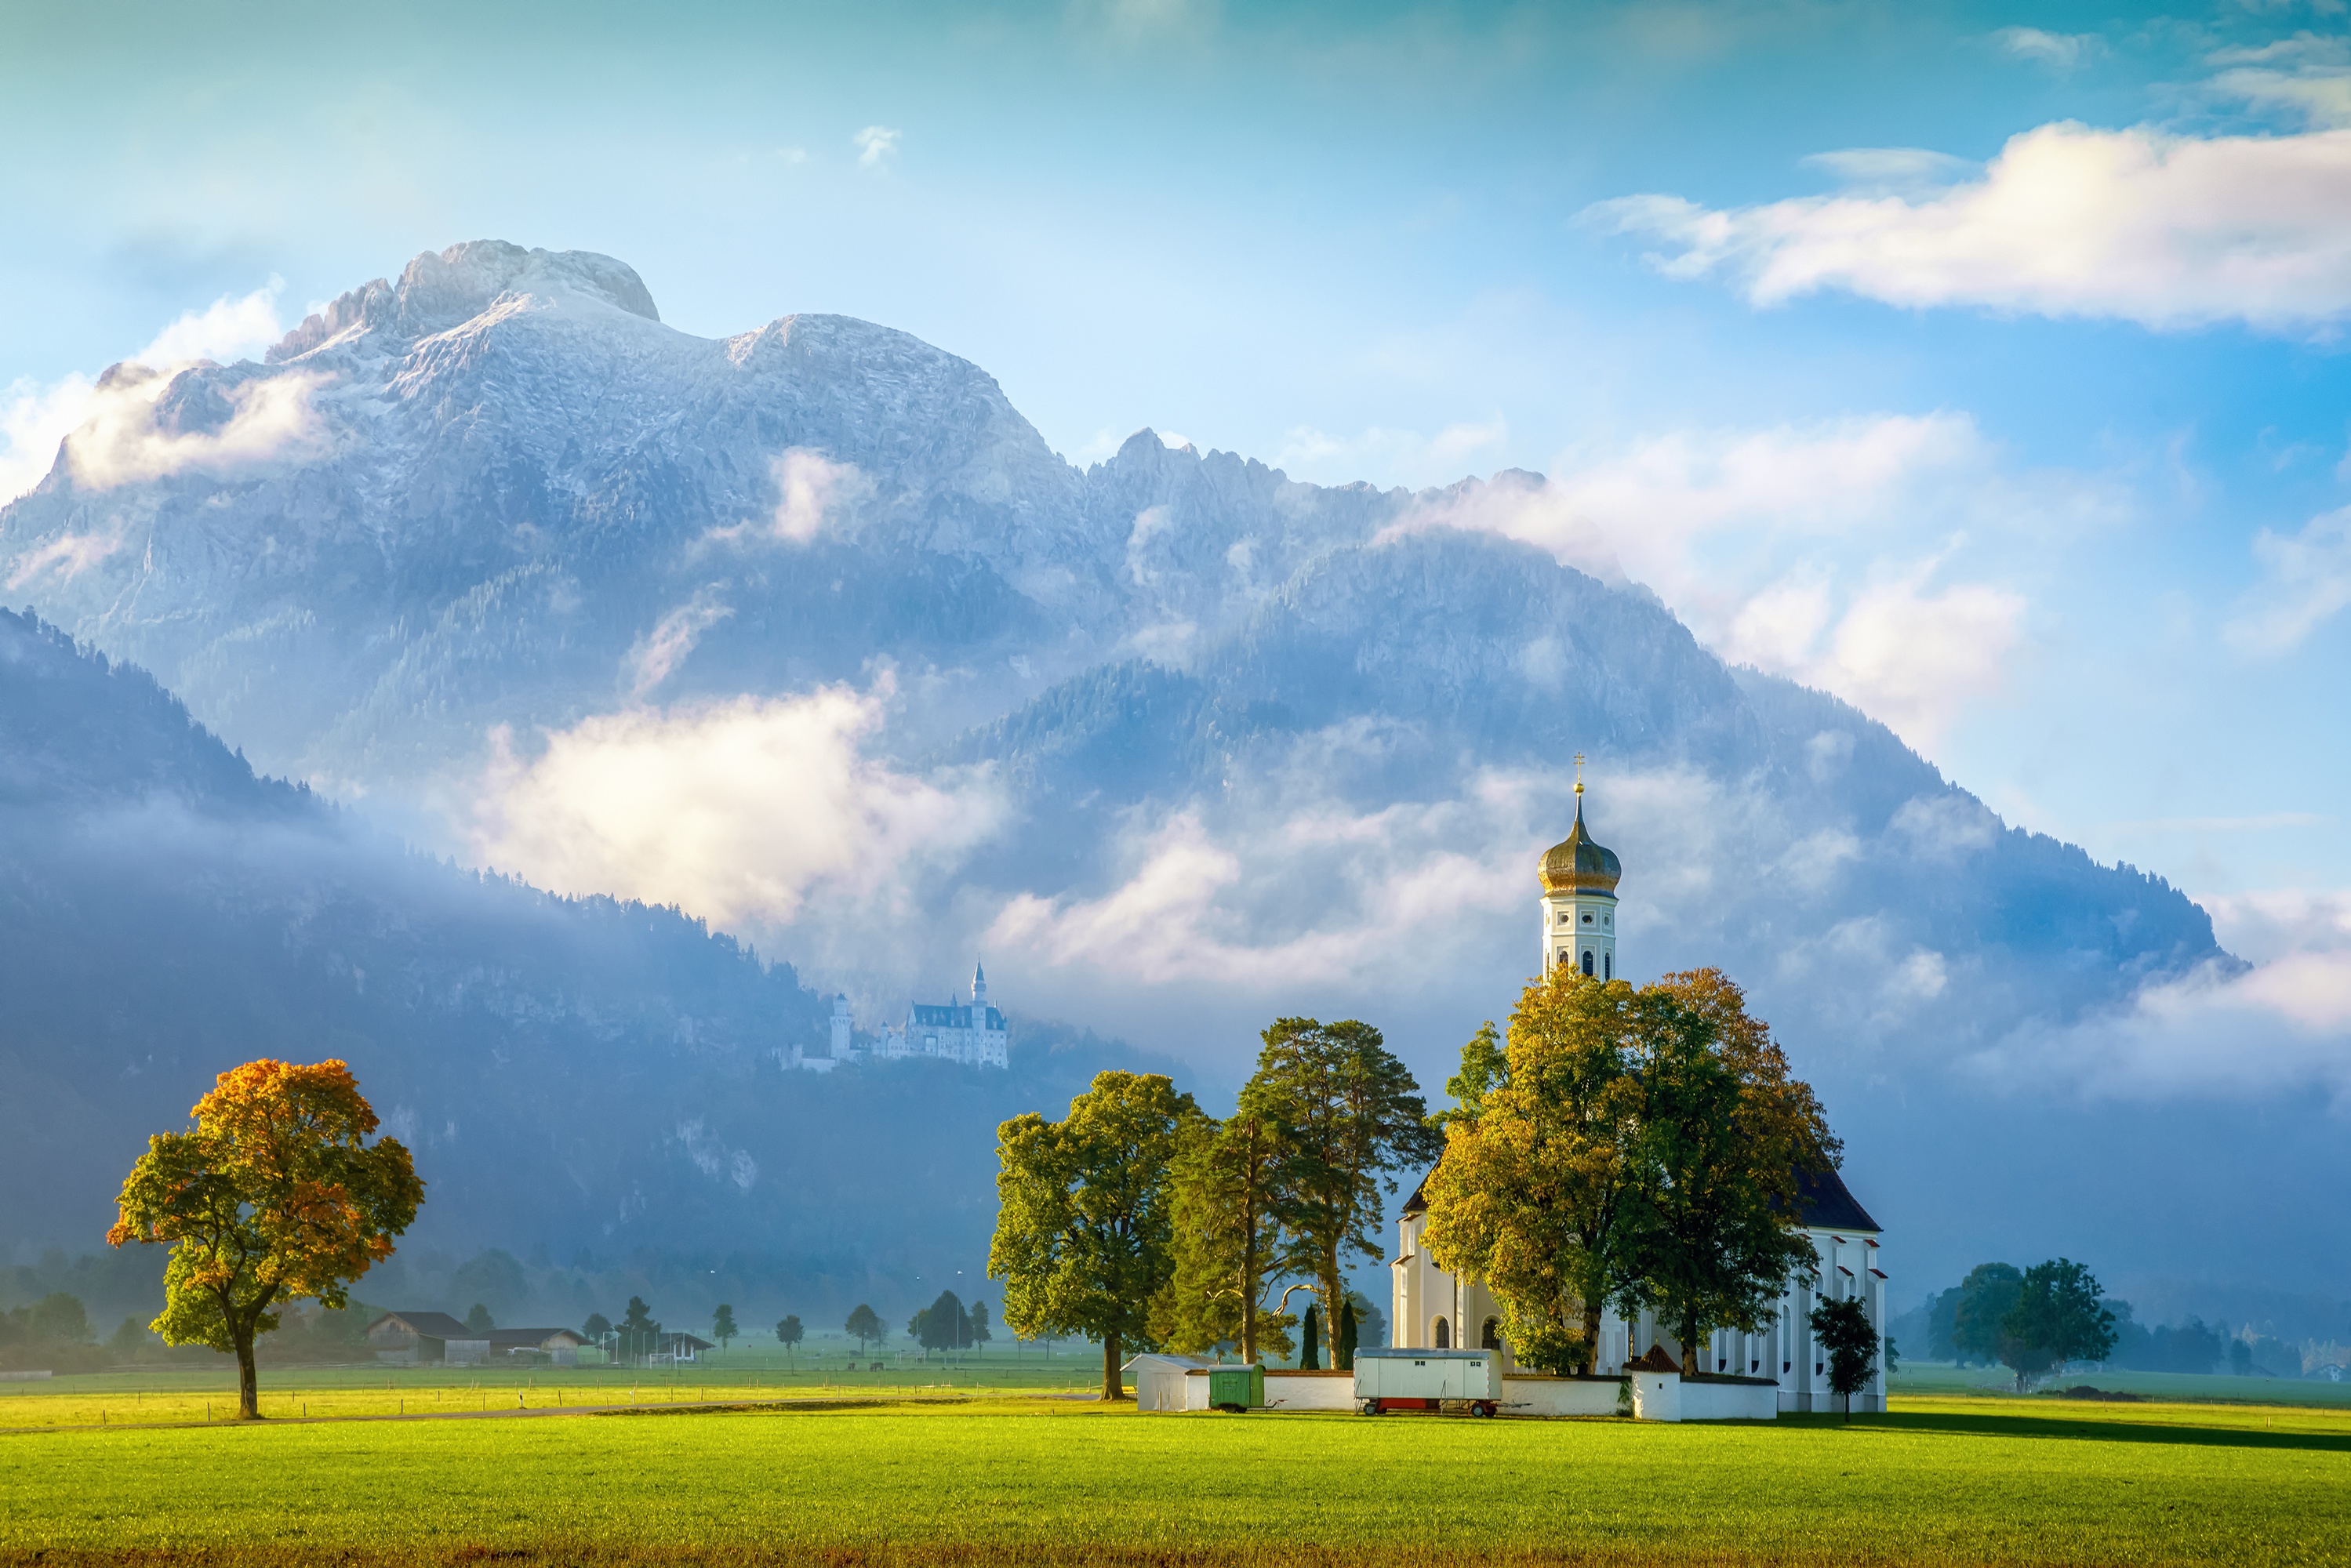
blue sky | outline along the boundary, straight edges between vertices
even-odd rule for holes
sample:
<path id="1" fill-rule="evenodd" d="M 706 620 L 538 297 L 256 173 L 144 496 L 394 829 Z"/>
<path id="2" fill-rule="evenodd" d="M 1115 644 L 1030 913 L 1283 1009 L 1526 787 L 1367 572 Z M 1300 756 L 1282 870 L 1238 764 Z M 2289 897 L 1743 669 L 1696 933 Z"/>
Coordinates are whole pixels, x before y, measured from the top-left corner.
<path id="1" fill-rule="evenodd" d="M 717 336 L 799 310 L 838 310 L 906 329 L 980 363 L 1072 461 L 1095 460 L 1140 425 L 1260 458 L 1307 479 L 1426 486 L 1516 465 L 1551 476 L 1541 507 L 1489 524 L 1651 584 L 1714 646 L 1847 695 L 2013 820 L 2159 872 L 2210 903 L 2250 956 L 2351 943 L 2351 840 L 2343 808 L 2351 646 L 2351 56 L 2341 6 L 2240 3 L 2163 12 L 2053 5 L 1263 5 L 1078 0 L 1028 7 L 373 6 L 12 5 L 0 54 L 1 287 L 1 490 L 44 468 L 76 387 L 179 321 L 185 341 L 246 352 L 333 294 L 465 237 L 606 251 L 635 266 L 673 325 Z"/>

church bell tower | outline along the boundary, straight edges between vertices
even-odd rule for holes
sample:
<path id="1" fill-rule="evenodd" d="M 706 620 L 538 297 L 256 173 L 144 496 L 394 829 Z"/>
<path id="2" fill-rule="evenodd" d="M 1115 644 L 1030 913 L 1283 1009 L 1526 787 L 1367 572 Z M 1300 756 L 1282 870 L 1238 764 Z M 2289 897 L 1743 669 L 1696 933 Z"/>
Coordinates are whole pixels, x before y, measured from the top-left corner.
<path id="1" fill-rule="evenodd" d="M 1539 864 L 1543 946 L 1542 971 L 1547 977 L 1556 966 L 1569 966 L 1603 981 L 1616 978 L 1616 888 L 1622 874 L 1619 857 L 1590 838 L 1583 818 L 1583 755 L 1577 755 L 1576 816 L 1571 834 L 1543 855 Z"/>

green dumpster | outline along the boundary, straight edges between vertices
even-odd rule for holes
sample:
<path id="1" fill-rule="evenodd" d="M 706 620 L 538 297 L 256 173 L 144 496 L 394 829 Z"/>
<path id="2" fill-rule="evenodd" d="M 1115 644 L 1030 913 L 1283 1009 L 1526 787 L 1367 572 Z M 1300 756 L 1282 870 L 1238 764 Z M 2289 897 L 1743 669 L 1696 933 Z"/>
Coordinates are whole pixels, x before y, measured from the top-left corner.
<path id="1" fill-rule="evenodd" d="M 1209 1404 L 1214 1409 L 1235 1412 L 1265 1406 L 1264 1371 L 1261 1365 L 1212 1368 L 1209 1372 Z"/>

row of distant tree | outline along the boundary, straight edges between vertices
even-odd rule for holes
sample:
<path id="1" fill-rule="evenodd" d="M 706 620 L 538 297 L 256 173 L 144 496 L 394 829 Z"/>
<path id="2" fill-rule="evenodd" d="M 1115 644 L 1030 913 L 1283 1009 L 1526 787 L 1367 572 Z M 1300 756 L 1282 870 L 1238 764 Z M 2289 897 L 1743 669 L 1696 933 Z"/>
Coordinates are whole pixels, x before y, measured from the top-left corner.
<path id="1" fill-rule="evenodd" d="M 2066 1363 L 2098 1363 L 2133 1371 L 2210 1375 L 2224 1367 L 2235 1375 L 2303 1376 L 2304 1357 L 2301 1349 L 2272 1336 L 2232 1336 L 2194 1316 L 2180 1324 L 2147 1326 L 2137 1322 L 2130 1302 L 2104 1295 L 2095 1278 L 2082 1265 L 2060 1258 L 2022 1270 L 2007 1262 L 1988 1262 L 1973 1268 L 1959 1285 L 1931 1296 L 1926 1305 L 1928 1357 L 1964 1364 L 2005 1365 L 2016 1373 L 2020 1389 L 2032 1378 L 2061 1369 Z"/>
<path id="2" fill-rule="evenodd" d="M 1451 1110 L 1431 1116 L 1412 1075 L 1369 1023 L 1277 1019 L 1231 1117 L 1209 1118 L 1165 1076 L 1107 1071 L 1056 1123 L 1032 1112 L 999 1127 L 999 1212 L 988 1271 L 1004 1281 L 1005 1322 L 1021 1334 L 1079 1333 L 1102 1343 L 1104 1398 L 1118 1397 L 1120 1355 L 1126 1347 L 1237 1348 L 1247 1361 L 1291 1350 L 1290 1328 L 1320 1326 L 1287 1310 L 1292 1292 L 1343 1304 L 1347 1267 L 1383 1255 L 1376 1234 L 1398 1172 L 1428 1168 L 1424 1243 L 1443 1268 L 1486 1282 L 1502 1309 L 1502 1330 L 1518 1360 L 1556 1372 L 1598 1367 L 1603 1312 L 1656 1310 L 1692 1346 L 1720 1328 L 1761 1329 L 1792 1276 L 1817 1267 L 1801 1220 L 1804 1177 L 1834 1167 L 1839 1150 L 1816 1102 L 1732 982 L 1712 969 L 1671 976 L 1640 988 L 1562 968 L 1524 989 L 1504 1035 L 1488 1024 L 1465 1046 Z M 1864 1380 L 1876 1358 L 1875 1331 L 1858 1302 L 1834 1302 L 1823 1339 L 1855 1344 L 1844 1364 Z M 1344 1305 L 1333 1328 L 1339 1364 L 1347 1364 L 1357 1328 Z"/>

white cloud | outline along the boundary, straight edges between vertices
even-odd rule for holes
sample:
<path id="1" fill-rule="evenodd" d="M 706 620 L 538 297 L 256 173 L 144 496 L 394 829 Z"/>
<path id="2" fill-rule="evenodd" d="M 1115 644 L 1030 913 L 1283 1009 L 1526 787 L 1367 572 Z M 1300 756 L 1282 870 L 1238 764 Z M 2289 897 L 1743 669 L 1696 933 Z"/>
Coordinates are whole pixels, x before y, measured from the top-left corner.
<path id="1" fill-rule="evenodd" d="M 2224 629 L 2224 637 L 2242 653 L 2264 656 L 2281 655 L 2299 646 L 2316 627 L 2351 603 L 2351 507 L 2315 517 L 2293 537 L 2283 537 L 2265 528 L 2257 537 L 2252 549 L 2264 569 L 2265 579 Z"/>
<path id="2" fill-rule="evenodd" d="M 684 907 L 718 921 L 792 921 L 818 895 L 848 906 L 904 904 L 912 875 L 953 862 L 995 830 L 1003 811 L 999 792 L 986 770 L 959 770 L 922 779 L 896 771 L 866 749 L 882 727 L 892 692 L 886 681 L 867 694 L 839 685 L 785 699 L 746 698 L 671 710 L 636 709 L 594 717 L 549 737 L 543 753 L 526 760 L 503 728 L 494 737 L 496 757 L 476 802 L 472 847 L 478 862 L 518 872 L 538 883 L 564 893 L 608 893 Z"/>
<path id="3" fill-rule="evenodd" d="M 1129 867 L 1120 885 L 1097 897 L 1017 895 L 1006 904 L 983 939 L 989 951 L 1019 952 L 1043 967 L 1073 971 L 1113 970 L 1144 986 L 1207 981 L 1262 993 L 1372 977 L 1391 983 L 1409 974 L 1439 974 L 1472 929 L 1526 901 L 1532 858 L 1541 847 L 1525 829 L 1524 781 L 1496 775 L 1478 781 L 1468 800 L 1400 804 L 1368 814 L 1325 800 L 1296 800 L 1217 829 L 1196 805 L 1138 826 L 1128 846 Z M 1314 885 L 1321 894 L 1311 914 L 1294 904 L 1299 885 Z"/>
<path id="4" fill-rule="evenodd" d="M 256 357 L 285 334 L 275 304 L 285 284 L 275 277 L 267 286 L 235 300 L 224 296 L 204 310 L 186 312 L 168 326 L 135 358 L 142 364 L 160 369 L 208 360 L 222 363 Z"/>
<path id="5" fill-rule="evenodd" d="M 5 409 L 0 411 L 0 435 L 5 435 L 6 447 L 0 451 L 0 505 L 13 499 L 35 487 L 54 465 L 60 444 L 85 419 L 95 390 L 90 379 L 74 374 L 45 388 L 23 378 L 9 386 Z"/>
<path id="6" fill-rule="evenodd" d="M 2095 34 L 2064 35 L 2027 26 L 2011 26 L 1998 30 L 1991 36 L 2006 52 L 2020 57 L 2037 61 L 2068 70 L 2087 56 L 2103 49 L 2103 40 Z"/>
<path id="7" fill-rule="evenodd" d="M 1974 307 L 2066 317 L 2115 318 L 2166 329 L 2232 321 L 2274 330 L 2322 329 L 2351 312 L 2351 130 L 2199 139 L 2139 127 L 2114 131 L 2061 121 L 2014 136 L 1978 179 L 1922 195 L 1842 193 L 1717 211 L 1672 195 L 1643 194 L 1596 204 L 1586 219 L 1616 233 L 1649 236 L 1670 248 L 1651 259 L 1673 278 L 1733 275 L 1753 304 L 1768 307 L 1821 290 L 1841 290 L 1905 307 Z"/>
<path id="8" fill-rule="evenodd" d="M 2104 488 L 2061 476 L 2015 482 L 1998 473 L 1995 452 L 1964 414 L 1877 415 L 1764 431 L 1677 432 L 1610 452 L 1562 454 L 1554 478 L 1510 474 L 1427 497 L 1390 532 L 1444 526 L 1494 532 L 1538 545 L 1565 563 L 1609 580 L 1635 580 L 1653 587 L 1695 632 L 1729 659 L 1794 677 L 1845 696 L 1928 750 L 1968 706 L 2001 690 L 2009 664 L 2022 644 L 2027 599 L 2013 586 L 1955 580 L 1954 549 L 1972 531 L 2034 534 L 2036 546 L 2112 511 Z"/>
<path id="9" fill-rule="evenodd" d="M 2225 67 L 2210 84 L 2216 95 L 2248 101 L 2258 108 L 2284 109 L 2314 126 L 2351 125 L 2351 40 L 2304 34 L 2253 48 L 2225 50 L 2211 56 L 2210 64 Z"/>
<path id="10" fill-rule="evenodd" d="M 880 166 L 897 152 L 903 133 L 900 130 L 876 124 L 865 127 L 855 133 L 852 141 L 858 149 L 858 162 L 861 166 L 872 168 Z"/>
<path id="11" fill-rule="evenodd" d="M 254 377 L 219 393 L 229 413 L 214 428 L 172 432 L 158 425 L 156 408 L 176 378 L 173 372 L 124 364 L 99 381 L 78 424 L 66 439 L 65 449 L 77 485 L 89 489 L 105 489 L 190 470 L 226 473 L 264 462 L 305 456 L 324 447 L 328 436 L 313 397 L 329 380 L 320 372 L 304 371 Z"/>
<path id="12" fill-rule="evenodd" d="M 874 495 L 873 482 L 853 464 L 836 462 L 813 448 L 789 448 L 770 462 L 770 477 L 778 495 L 775 508 L 766 519 L 711 530 L 704 537 L 708 543 L 737 543 L 756 538 L 801 545 L 824 536 L 841 538 L 855 533 L 858 506 Z"/>
<path id="13" fill-rule="evenodd" d="M 2126 1006 L 2065 1029 L 2030 1027 L 1975 1059 L 1974 1066 L 1996 1082 L 2072 1088 L 2095 1096 L 2147 1100 L 2190 1096 L 2254 1099 L 2299 1089 L 2351 1097 L 2351 949 L 2296 952 L 2237 972 L 2216 960 L 2188 976 L 2147 986 Z"/>
<path id="14" fill-rule="evenodd" d="M 686 603 L 674 608 L 630 650 L 626 662 L 632 681 L 632 695 L 641 697 L 665 681 L 688 656 L 705 631 L 734 613 L 733 608 L 719 601 L 716 586 L 699 591 Z"/>
<path id="15" fill-rule="evenodd" d="M 121 402 L 106 397 L 97 381 L 74 373 L 45 387 L 24 378 L 8 386 L 0 416 L 0 505 L 31 490 L 53 468 L 61 443 L 95 417 L 117 434 L 137 425 L 140 402 L 152 403 L 168 384 L 170 373 L 201 361 L 229 361 L 256 354 L 284 334 L 275 307 L 283 281 L 273 277 L 268 286 L 235 299 L 224 296 L 204 309 L 186 312 L 167 326 L 131 360 L 134 364 L 164 373 L 161 381 L 120 381 Z M 21 560 L 13 566 L 12 587 L 27 569 Z M 238 434 L 241 440 L 257 434 L 257 423 Z M 183 456 L 202 450 L 183 445 L 175 450 Z M 78 474 L 84 483 L 102 487 L 89 475 Z M 73 552 L 64 551 L 52 558 L 63 560 Z M 96 471 L 110 471 L 102 461 Z"/>
<path id="16" fill-rule="evenodd" d="M 1995 1077 L 2024 1071 L 2034 1082 L 2063 1085 L 2104 1097 L 2152 1100 L 2195 1094 L 2250 1100 L 2283 1092 L 2315 1091 L 2351 1102 L 2351 891 L 2277 890 L 2201 897 L 2222 947 L 2252 962 L 2234 965 L 2220 959 L 2142 988 L 2127 1004 L 2068 1029 L 2030 1026 L 1979 1058 L 1975 1065 Z"/>

